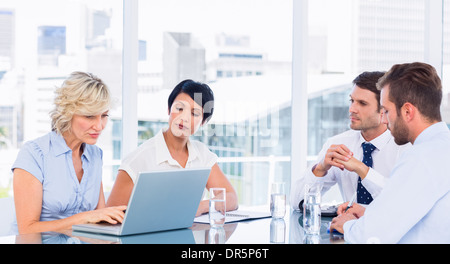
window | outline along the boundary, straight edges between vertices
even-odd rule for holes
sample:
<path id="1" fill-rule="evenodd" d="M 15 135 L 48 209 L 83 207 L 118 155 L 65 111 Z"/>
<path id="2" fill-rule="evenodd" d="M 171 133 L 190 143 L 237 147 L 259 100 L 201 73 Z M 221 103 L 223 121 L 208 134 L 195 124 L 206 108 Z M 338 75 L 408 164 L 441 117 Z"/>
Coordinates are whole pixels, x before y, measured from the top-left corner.
<path id="1" fill-rule="evenodd" d="M 442 109 L 442 118 L 450 128 L 450 0 L 443 0 L 444 13 L 443 17 L 444 19 L 443 24 L 444 22 L 443 29 L 443 67 L 442 71 L 443 91 L 444 91 Z"/>
<path id="2" fill-rule="evenodd" d="M 259 205 L 268 203 L 269 181 L 284 181 L 290 184 L 291 170 L 291 153 L 297 148 L 306 148 L 310 165 L 327 138 L 348 129 L 348 96 L 353 78 L 364 70 L 387 70 L 395 63 L 426 60 L 427 46 L 427 0 L 366 0 L 346 1 L 318 0 L 303 2 L 268 0 L 158 0 L 150 1 L 140 0 L 138 12 L 137 135 L 137 145 L 153 136 L 167 124 L 167 97 L 172 88 L 181 80 L 189 78 L 208 83 L 215 92 L 216 108 L 211 122 L 193 137 L 207 144 L 219 157 L 219 165 L 236 188 L 242 205 Z M 12 176 L 10 168 L 23 142 L 45 134 L 50 130 L 49 112 L 52 106 L 54 89 L 74 70 L 90 71 L 104 80 L 110 86 L 117 106 L 111 111 L 109 123 L 98 144 L 104 151 L 104 187 L 107 192 L 112 186 L 120 163 L 123 138 L 122 123 L 122 102 L 123 0 L 41 0 L 2 0 L 0 6 L 0 127 L 0 197 L 12 195 Z M 308 116 L 296 121 L 307 128 L 307 147 L 292 143 L 299 134 L 291 117 L 292 81 L 292 66 L 307 57 L 307 71 L 300 73 L 307 78 Z M 443 0 L 443 32 L 442 77 L 444 86 L 443 119 L 450 125 L 450 92 L 448 84 L 450 76 L 450 0 Z M 293 33 L 304 24 L 293 24 L 293 9 L 295 5 L 306 6 L 308 36 L 298 41 L 309 43 L 304 55 L 292 61 Z M 338 191 L 327 197 L 332 200 L 340 200 Z"/>
<path id="3" fill-rule="evenodd" d="M 5 0 L 0 3 L 0 82 L 0 89 L 2 93 L 0 100 L 0 197 L 12 195 L 12 174 L 10 169 L 22 144 L 50 132 L 51 124 L 49 113 L 53 106 L 54 91 L 72 71 L 88 71 L 100 77 L 110 88 L 116 101 L 120 102 L 121 94 L 122 36 L 122 0 L 94 1 L 78 0 L 74 1 L 46 0 L 41 1 L 13 0 Z M 104 152 L 104 175 L 107 180 L 112 173 L 113 149 L 113 126 L 111 121 L 97 143 Z M 109 186 L 108 181 L 104 181 L 105 189 Z"/>
<path id="4" fill-rule="evenodd" d="M 421 61 L 431 63 L 437 68 L 438 72 L 442 70 L 439 65 L 435 65 L 427 58 L 427 53 L 435 53 L 435 50 L 427 50 L 427 41 L 437 43 L 429 34 L 432 29 L 427 27 L 432 15 L 427 15 L 427 9 L 432 1 L 420 0 L 408 0 L 390 1 L 386 0 L 368 1 L 351 1 L 315 0 L 308 2 L 309 25 L 308 74 L 308 156 L 309 165 L 314 162 L 318 153 L 328 137 L 335 135 L 349 129 L 348 108 L 348 99 L 352 86 L 351 82 L 358 75 L 364 71 L 388 71 L 393 64 Z M 444 92 L 444 102 L 443 107 L 444 119 L 450 125 L 449 99 L 448 76 L 450 29 L 450 1 L 444 0 L 444 54 L 436 54 L 444 60 L 443 72 Z M 327 199 L 340 201 L 339 191 L 335 188 L 334 192 L 329 193 Z M 440 1 L 433 1 L 432 5 L 436 5 Z M 434 8 L 433 12 L 437 13 L 441 11 Z"/>
<path id="5" fill-rule="evenodd" d="M 157 77 L 149 81 L 156 88 L 150 92 L 138 86 L 138 102 L 139 136 L 140 142 L 159 132 L 161 128 L 168 124 L 167 101 L 169 93 L 181 80 L 190 79 L 207 83 L 215 93 L 215 108 L 213 116 L 209 124 L 195 134 L 194 139 L 202 141 L 219 156 L 218 164 L 237 190 L 241 205 L 261 205 L 269 202 L 268 191 L 270 181 L 282 181 L 290 182 L 290 127 L 292 20 L 292 1 L 262 0 L 255 1 L 219 0 L 199 0 L 179 1 L 173 0 L 147 1 L 139 1 L 139 40 L 146 42 L 147 59 L 139 62 L 139 76 L 151 74 Z"/>

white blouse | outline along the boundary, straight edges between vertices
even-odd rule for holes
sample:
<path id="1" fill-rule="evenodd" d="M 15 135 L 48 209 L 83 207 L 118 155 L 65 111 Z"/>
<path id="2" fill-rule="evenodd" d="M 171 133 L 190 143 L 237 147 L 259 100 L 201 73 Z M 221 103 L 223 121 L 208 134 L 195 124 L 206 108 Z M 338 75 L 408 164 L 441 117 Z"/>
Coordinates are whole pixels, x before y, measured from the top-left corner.
<path id="1" fill-rule="evenodd" d="M 128 173 L 134 183 L 139 173 L 158 170 L 163 170 L 184 169 L 177 161 L 173 159 L 169 151 L 163 135 L 167 128 L 166 128 L 159 131 L 157 135 L 143 143 L 135 150 L 124 158 L 119 169 Z M 211 167 L 216 163 L 218 158 L 217 155 L 210 151 L 206 145 L 196 140 L 189 140 L 187 144 L 188 152 L 188 160 L 185 168 Z"/>

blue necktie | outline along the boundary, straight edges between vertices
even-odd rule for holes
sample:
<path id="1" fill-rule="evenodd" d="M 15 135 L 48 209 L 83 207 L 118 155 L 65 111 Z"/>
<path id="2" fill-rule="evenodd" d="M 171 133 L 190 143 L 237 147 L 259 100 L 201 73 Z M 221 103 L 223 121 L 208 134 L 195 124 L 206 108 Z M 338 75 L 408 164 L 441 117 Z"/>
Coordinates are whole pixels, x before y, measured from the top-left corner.
<path id="1" fill-rule="evenodd" d="M 371 195 L 364 186 L 363 186 L 361 182 L 361 178 L 359 176 L 358 180 L 357 193 L 357 203 L 364 204 L 369 204 L 371 203 L 373 199 Z M 363 153 L 363 163 L 369 167 L 373 167 L 372 153 L 376 148 L 375 146 L 370 143 L 362 143 Z"/>

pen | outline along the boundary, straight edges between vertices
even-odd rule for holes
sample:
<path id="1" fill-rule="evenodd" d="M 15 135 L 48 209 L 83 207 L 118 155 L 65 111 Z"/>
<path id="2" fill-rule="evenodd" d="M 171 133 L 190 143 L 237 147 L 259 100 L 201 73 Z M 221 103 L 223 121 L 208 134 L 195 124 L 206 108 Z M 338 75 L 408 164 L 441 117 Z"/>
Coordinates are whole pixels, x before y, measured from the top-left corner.
<path id="1" fill-rule="evenodd" d="M 353 204 L 355 200 L 357 193 L 358 192 L 355 192 L 350 201 L 348 204 L 348 205 L 344 212 L 348 212 L 347 211 Z"/>

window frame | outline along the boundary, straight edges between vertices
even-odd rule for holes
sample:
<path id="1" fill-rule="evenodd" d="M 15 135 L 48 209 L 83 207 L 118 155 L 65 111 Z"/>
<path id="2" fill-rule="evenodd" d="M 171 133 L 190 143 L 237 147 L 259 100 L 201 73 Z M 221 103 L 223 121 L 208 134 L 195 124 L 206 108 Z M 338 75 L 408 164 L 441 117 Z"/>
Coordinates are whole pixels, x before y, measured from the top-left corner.
<path id="1" fill-rule="evenodd" d="M 307 152 L 308 104 L 307 79 L 308 75 L 307 60 L 303 59 L 308 57 L 308 1 L 293 1 L 292 60 L 292 96 L 291 107 L 292 115 L 291 124 L 292 146 L 301 146 L 292 148 L 290 160 L 295 162 L 291 162 L 291 183 L 301 176 L 301 172 L 306 170 L 308 157 Z M 122 119 L 122 158 L 138 146 L 137 94 L 138 58 L 138 0 L 123 1 L 124 18 L 123 25 L 123 54 Z M 443 16 L 444 0 L 426 0 L 425 5 L 425 33 L 424 62 L 433 65 L 441 77 L 443 69 Z"/>

